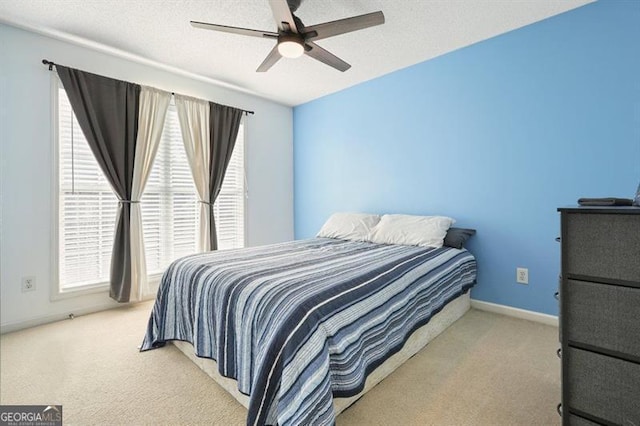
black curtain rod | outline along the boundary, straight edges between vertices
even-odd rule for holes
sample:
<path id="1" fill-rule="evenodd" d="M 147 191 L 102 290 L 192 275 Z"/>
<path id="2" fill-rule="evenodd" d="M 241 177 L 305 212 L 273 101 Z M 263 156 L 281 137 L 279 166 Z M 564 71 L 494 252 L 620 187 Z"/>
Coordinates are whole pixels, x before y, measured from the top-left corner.
<path id="1" fill-rule="evenodd" d="M 42 62 L 44 65 L 48 65 L 48 68 L 50 72 L 56 64 L 53 62 L 46 59 L 43 59 Z M 254 113 L 254 111 L 245 110 L 241 110 L 246 114 L 249 114 L 253 115 Z M 175 95 L 174 91 L 170 93 L 173 95 Z"/>

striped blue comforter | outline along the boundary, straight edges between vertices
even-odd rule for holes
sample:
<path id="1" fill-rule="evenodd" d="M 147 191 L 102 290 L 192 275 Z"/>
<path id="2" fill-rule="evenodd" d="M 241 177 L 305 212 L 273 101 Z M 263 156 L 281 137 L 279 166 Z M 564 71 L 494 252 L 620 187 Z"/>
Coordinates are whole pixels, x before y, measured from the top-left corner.
<path id="1" fill-rule="evenodd" d="M 412 331 L 424 324 L 448 302 L 466 291 L 475 283 L 476 261 L 468 251 L 449 248 L 438 249 L 317 238 L 246 249 L 212 252 L 186 257 L 173 262 L 164 274 L 142 346 L 142 351 L 158 347 L 171 339 L 192 342 L 197 356 L 216 359 L 220 374 L 237 380 L 239 390 L 250 397 L 247 425 L 269 425 L 331 424 L 336 422 L 331 397 L 348 397 L 362 391 L 368 373 L 401 348 Z"/>

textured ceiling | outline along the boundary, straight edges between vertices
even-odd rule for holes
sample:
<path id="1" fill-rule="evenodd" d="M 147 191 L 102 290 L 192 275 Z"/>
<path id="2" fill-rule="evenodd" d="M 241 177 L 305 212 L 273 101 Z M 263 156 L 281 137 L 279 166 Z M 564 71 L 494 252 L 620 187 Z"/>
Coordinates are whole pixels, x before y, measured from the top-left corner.
<path id="1" fill-rule="evenodd" d="M 0 21 L 72 39 L 97 43 L 238 87 L 243 90 L 288 105 L 297 105 L 394 71 L 586 4 L 592 0 L 438 0 L 304 0 L 296 13 L 307 26 L 379 10 L 383 11 L 387 22 L 383 25 L 319 41 L 320 45 L 351 64 L 352 68 L 343 74 L 306 56 L 296 59 L 281 59 L 268 73 L 255 73 L 256 69 L 273 46 L 274 41 L 191 28 L 189 21 L 194 20 L 271 31 L 277 30 L 267 0 L 19 0 L 0 0 Z"/>

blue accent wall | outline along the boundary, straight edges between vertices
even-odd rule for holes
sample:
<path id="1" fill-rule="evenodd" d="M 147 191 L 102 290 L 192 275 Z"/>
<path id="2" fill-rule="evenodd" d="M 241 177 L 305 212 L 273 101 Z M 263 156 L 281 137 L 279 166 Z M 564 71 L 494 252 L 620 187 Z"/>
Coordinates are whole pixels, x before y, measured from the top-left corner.
<path id="1" fill-rule="evenodd" d="M 449 215 L 457 219 L 458 226 L 475 228 L 478 232 L 468 245 L 479 261 L 478 284 L 471 293 L 475 299 L 556 315 L 558 310 L 553 294 L 557 288 L 560 265 L 559 232 L 558 206 L 575 204 L 579 197 L 632 197 L 640 180 L 640 1 L 600 1 L 384 76 L 294 108 L 294 203 L 295 235 L 297 239 L 313 237 L 330 214 L 339 211 Z M 515 284 L 517 266 L 529 268 L 529 286 Z"/>

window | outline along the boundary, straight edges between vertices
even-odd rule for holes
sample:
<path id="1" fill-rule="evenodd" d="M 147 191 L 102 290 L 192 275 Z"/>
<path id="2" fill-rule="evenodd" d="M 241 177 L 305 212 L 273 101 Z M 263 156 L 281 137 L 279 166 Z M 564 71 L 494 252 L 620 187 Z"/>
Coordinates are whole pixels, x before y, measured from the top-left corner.
<path id="1" fill-rule="evenodd" d="M 60 290 L 72 290 L 80 287 L 108 282 L 110 270 L 110 263 L 117 206 L 117 199 L 96 161 L 73 113 L 65 91 L 60 87 L 58 94 L 59 190 L 58 199 L 58 216 L 59 223 L 58 236 L 59 248 L 58 269 Z"/>
<path id="2" fill-rule="evenodd" d="M 142 200 L 142 209 L 147 269 L 149 274 L 162 273 L 171 261 L 195 252 L 197 245 L 199 218 L 199 210 L 198 199 L 182 140 L 179 121 L 175 105 L 171 104 L 168 110 L 162 137 Z M 218 233 L 219 249 L 238 248 L 244 246 L 244 143 L 243 126 L 241 126 L 235 147 L 224 179 L 223 186 L 214 206 L 214 212 Z"/>
<path id="3" fill-rule="evenodd" d="M 165 120 L 165 125 L 154 163 L 141 201 L 147 270 L 148 274 L 160 274 L 172 260 L 196 252 L 198 235 L 199 215 L 198 199 L 183 144 L 175 105 L 171 105 Z"/>
<path id="4" fill-rule="evenodd" d="M 218 242 L 218 250 L 245 247 L 245 199 L 246 195 L 245 188 L 244 157 L 244 125 L 241 123 L 233 153 L 229 162 L 221 190 L 214 204 L 214 212 Z"/>
<path id="5" fill-rule="evenodd" d="M 95 159 L 73 113 L 64 89 L 58 83 L 57 88 L 58 163 L 57 240 L 58 293 L 103 286 L 108 282 L 117 200 Z M 161 274 L 172 260 L 196 252 L 199 218 L 198 200 L 182 141 L 176 108 L 172 103 L 169 108 L 155 161 L 141 201 L 147 270 L 149 275 Z M 233 154 L 225 176 L 223 186 L 214 207 L 220 249 L 244 247 L 244 215 L 245 191 L 244 168 L 244 129 L 241 125 Z"/>

